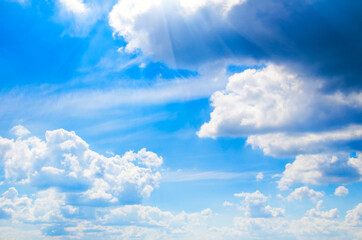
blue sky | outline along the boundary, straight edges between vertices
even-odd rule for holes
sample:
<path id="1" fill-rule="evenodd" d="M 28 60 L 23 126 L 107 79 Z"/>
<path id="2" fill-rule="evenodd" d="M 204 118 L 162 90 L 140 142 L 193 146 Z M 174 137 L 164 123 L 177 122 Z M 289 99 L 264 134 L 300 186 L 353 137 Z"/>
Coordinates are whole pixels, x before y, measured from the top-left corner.
<path id="1" fill-rule="evenodd" d="M 9 239 L 299 239 L 362 239 L 362 223 L 361 183 L 362 175 L 362 102 L 361 65 L 362 61 L 361 2 L 312 0 L 293 2 L 281 0 L 202 0 L 198 1 L 178 0 L 114 0 L 110 1 L 88 0 L 0 0 L 0 125 L 0 239 Z"/>

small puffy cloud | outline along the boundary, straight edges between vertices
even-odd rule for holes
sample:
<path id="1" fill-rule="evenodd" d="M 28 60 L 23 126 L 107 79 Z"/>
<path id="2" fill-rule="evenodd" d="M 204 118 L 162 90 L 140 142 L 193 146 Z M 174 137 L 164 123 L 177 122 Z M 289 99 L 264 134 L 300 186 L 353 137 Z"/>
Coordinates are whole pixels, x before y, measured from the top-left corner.
<path id="1" fill-rule="evenodd" d="M 238 193 L 234 194 L 235 197 L 245 198 L 244 199 L 241 203 L 242 204 L 242 208 L 245 212 L 245 217 L 258 218 L 279 217 L 284 215 L 285 211 L 284 209 L 278 208 L 272 208 L 271 206 L 267 205 L 266 206 L 267 199 L 268 198 L 259 191 L 257 191 L 253 193 L 244 193 L 246 192 Z"/>
<path id="2" fill-rule="evenodd" d="M 89 9 L 82 0 L 59 0 L 60 4 L 66 9 L 66 11 L 70 12 L 74 14 L 86 14 L 89 10 Z"/>
<path id="3" fill-rule="evenodd" d="M 324 194 L 323 192 L 319 192 L 312 189 L 310 189 L 306 186 L 303 187 L 297 188 L 294 191 L 288 195 L 287 199 L 288 201 L 297 200 L 301 200 L 304 198 L 309 198 L 313 200 L 315 200 L 324 196 Z"/>
<path id="4" fill-rule="evenodd" d="M 256 176 L 256 180 L 259 181 L 263 179 L 264 177 L 263 173 L 261 172 L 259 172 Z"/>
<path id="5" fill-rule="evenodd" d="M 224 201 L 222 205 L 228 207 L 234 206 L 234 204 L 230 202 L 226 201 Z"/>
<path id="6" fill-rule="evenodd" d="M 117 155 L 109 157 L 104 156 L 89 149 L 89 145 L 73 132 L 71 132 L 61 129 L 51 131 L 47 131 L 45 135 L 45 142 L 36 137 L 12 139 L 0 138 L 0 163 L 3 169 L 2 173 L 6 183 L 26 183 L 41 188 L 46 188 L 57 187 L 65 191 L 72 189 L 79 193 L 78 198 L 86 200 L 100 200 L 113 203 L 118 202 L 137 202 L 144 197 L 149 197 L 154 188 L 158 186 L 161 176 L 159 170 L 163 162 L 163 158 L 152 152 L 142 149 L 138 152 L 129 151 L 122 156 Z"/>
<path id="7" fill-rule="evenodd" d="M 334 192 L 334 195 L 337 196 L 347 196 L 349 192 L 349 191 L 346 187 L 342 186 L 340 186 L 336 188 Z"/>
<path id="8" fill-rule="evenodd" d="M 362 226 L 362 203 L 359 203 L 354 209 L 347 211 L 347 214 L 345 218 L 346 222 L 347 223 L 354 226 Z"/>
<path id="9" fill-rule="evenodd" d="M 18 126 L 14 126 L 11 130 L 11 133 L 12 131 L 14 135 L 18 137 L 23 137 L 30 134 L 30 131 L 23 126 L 21 125 L 16 125 Z"/>
<path id="10" fill-rule="evenodd" d="M 313 208 L 307 211 L 306 214 L 307 217 L 323 218 L 330 219 L 337 218 L 340 216 L 337 208 L 332 209 L 328 211 L 324 211 L 320 210 L 322 209 L 323 200 L 319 200 L 317 204 L 316 208 Z"/>
<path id="11" fill-rule="evenodd" d="M 311 184 L 316 185 L 334 183 L 341 184 L 360 180 L 361 176 L 356 167 L 350 161 L 347 154 L 338 154 L 334 155 L 330 154 L 309 154 L 305 155 L 298 155 L 293 163 L 288 163 L 286 166 L 281 178 L 278 182 L 278 187 L 283 190 L 287 189 L 291 185 L 298 183 Z"/>

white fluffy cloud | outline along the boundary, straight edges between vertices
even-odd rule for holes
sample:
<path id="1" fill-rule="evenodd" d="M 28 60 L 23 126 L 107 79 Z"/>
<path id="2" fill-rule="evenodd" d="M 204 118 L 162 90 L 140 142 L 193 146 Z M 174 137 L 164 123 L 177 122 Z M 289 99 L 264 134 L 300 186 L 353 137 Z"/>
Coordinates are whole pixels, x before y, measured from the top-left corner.
<path id="1" fill-rule="evenodd" d="M 348 154 L 334 154 L 336 155 L 328 154 L 309 154 L 305 155 L 298 155 L 293 163 L 287 163 L 281 178 L 278 182 L 278 187 L 281 189 L 287 189 L 291 185 L 297 183 L 312 184 L 316 185 L 334 183 L 347 183 L 360 180 L 361 176 L 357 167 L 358 158 L 348 158 Z"/>
<path id="2" fill-rule="evenodd" d="M 188 214 L 184 212 L 175 215 L 170 212 L 163 211 L 156 207 L 145 206 L 139 205 L 128 205 L 124 206 L 110 210 L 101 220 L 104 224 L 119 225 L 132 225 L 154 227 L 159 227 L 171 230 L 177 228 L 181 230 L 185 228 L 188 223 L 190 226 L 202 224 L 205 220 L 212 216 L 212 212 L 210 209 L 206 209 L 200 212 Z"/>
<path id="3" fill-rule="evenodd" d="M 18 126 L 14 126 L 11 130 L 11 133 L 12 131 L 14 135 L 18 137 L 23 137 L 30 134 L 30 131 L 23 126 L 21 125 L 16 125 Z"/>
<path id="4" fill-rule="evenodd" d="M 29 222 L 52 223 L 60 222 L 65 220 L 64 214 L 71 214 L 75 212 L 77 208 L 66 204 L 66 194 L 58 192 L 53 188 L 42 191 L 37 192 L 33 198 L 25 195 L 21 196 L 19 195 L 17 190 L 13 187 L 12 187 L 5 191 L 0 199 L 0 210 L 5 213 L 4 217 L 21 222 Z"/>
<path id="5" fill-rule="evenodd" d="M 296 188 L 292 193 L 291 192 L 287 198 L 288 201 L 297 200 L 301 200 L 304 198 L 309 198 L 313 200 L 315 200 L 324 196 L 324 194 L 323 192 L 319 192 L 309 188 L 305 186 L 304 187 Z"/>
<path id="6" fill-rule="evenodd" d="M 328 211 L 322 211 L 322 208 L 323 200 L 319 200 L 316 206 L 316 208 L 313 208 L 309 210 L 306 212 L 306 216 L 310 217 L 321 218 L 325 218 L 330 219 L 337 218 L 340 216 L 337 208 L 332 209 Z"/>
<path id="7" fill-rule="evenodd" d="M 214 228 L 211 229 L 219 239 L 286 239 L 297 239 L 304 240 L 311 239 L 315 240 L 326 239 L 359 239 L 361 233 L 360 229 L 356 228 L 334 218 L 328 218 L 307 216 L 299 219 L 291 220 L 283 218 L 246 218 L 238 217 L 234 218 L 234 224 L 232 227 Z"/>
<path id="8" fill-rule="evenodd" d="M 358 171 L 361 176 L 362 179 L 362 152 L 357 152 L 355 157 L 350 157 L 348 160 L 348 164 L 358 170 Z"/>
<path id="9" fill-rule="evenodd" d="M 167 60 L 174 58 L 173 44 L 175 44 L 172 34 L 182 34 L 186 31 L 196 31 L 191 25 L 199 16 L 195 13 L 204 8 L 212 8 L 215 17 L 223 17 L 235 6 L 243 3 L 246 0 L 203 0 L 199 1 L 185 0 L 173 0 L 169 1 L 159 0 L 151 0 L 147 1 L 137 0 L 120 0 L 113 8 L 109 15 L 109 24 L 114 29 L 114 33 L 123 37 L 127 41 L 127 45 L 125 49 L 128 52 L 133 52 L 139 50 L 148 55 L 156 55 L 156 58 L 163 58 Z M 181 26 L 190 22 L 190 27 L 186 30 Z"/>
<path id="10" fill-rule="evenodd" d="M 89 10 L 89 9 L 82 0 L 59 0 L 60 4 L 66 9 L 66 11 L 76 14 L 86 14 Z"/>
<path id="11" fill-rule="evenodd" d="M 279 188 L 284 189 L 295 183 L 316 184 L 336 183 L 341 184 L 360 180 L 362 175 L 360 156 L 357 152 L 357 158 L 348 158 L 349 153 L 360 150 L 360 143 L 362 139 L 362 128 L 360 124 L 354 123 L 355 119 L 351 115 L 360 113 L 362 108 L 362 94 L 354 92 L 345 95 L 337 91 L 326 92 L 322 90 L 324 82 L 303 77 L 294 73 L 285 67 L 271 64 L 262 69 L 249 69 L 230 77 L 225 90 L 215 92 L 211 98 L 211 104 L 214 108 L 210 116 L 210 121 L 203 124 L 198 132 L 198 136 L 215 138 L 221 136 L 247 137 L 246 143 L 253 147 L 262 149 L 265 155 L 270 155 L 276 157 L 296 157 L 294 162 L 286 165 L 286 168 L 279 182 Z"/>
<path id="12" fill-rule="evenodd" d="M 102 233 L 101 239 L 105 239 L 104 235 L 117 233 L 125 239 L 137 237 L 141 233 L 147 239 L 166 239 L 171 236 L 182 236 L 183 239 L 193 238 L 202 232 L 207 230 L 206 222 L 212 215 L 211 209 L 205 209 L 199 212 L 191 213 L 182 212 L 177 215 L 167 211 L 163 211 L 156 207 L 137 205 L 127 205 L 113 208 L 98 206 L 94 207 L 98 213 L 93 217 L 88 216 L 86 221 L 78 213 L 88 211 L 95 211 L 84 206 L 74 206 L 67 203 L 66 195 L 53 188 L 38 192 L 30 196 L 24 195 L 20 196 L 17 190 L 13 186 L 3 193 L 0 199 L 0 219 L 6 219 L 16 223 L 41 224 L 43 227 L 43 234 L 53 234 L 57 231 L 63 231 L 62 235 L 66 234 L 82 236 L 83 231 L 96 231 Z"/>
<path id="13" fill-rule="evenodd" d="M 256 180 L 259 181 L 263 179 L 264 177 L 263 173 L 261 172 L 259 172 L 256 176 Z"/>
<path id="14" fill-rule="evenodd" d="M 224 239 L 253 239 L 257 238 L 268 239 L 290 239 L 298 235 L 298 239 L 326 239 L 332 236 L 339 240 L 341 236 L 352 239 L 360 233 L 356 227 L 361 226 L 362 204 L 347 212 L 345 222 L 337 220 L 339 210 L 333 209 L 326 211 L 322 211 L 322 201 L 319 201 L 316 207 L 306 212 L 306 216 L 300 219 L 290 220 L 286 219 L 280 214 L 285 212 L 265 205 L 267 197 L 259 192 L 234 194 L 243 198 L 242 206 L 246 212 L 246 217 L 234 217 L 234 225 L 218 226 L 213 225 L 215 214 L 209 209 L 191 213 L 182 212 L 177 214 L 162 210 L 156 207 L 137 205 L 114 206 L 110 207 L 93 206 L 94 210 L 82 205 L 74 206 L 69 203 L 64 193 L 52 188 L 29 195 L 20 195 L 16 189 L 11 187 L 0 196 L 0 218 L 10 222 L 31 224 L 32 223 L 41 224 L 43 237 L 36 231 L 30 231 L 28 236 L 19 230 L 11 228 L 3 230 L 14 234 L 19 233 L 15 239 L 28 239 L 35 234 L 38 235 L 34 239 L 50 237 L 46 235 L 67 234 L 71 237 L 85 239 L 91 238 L 104 239 L 112 239 L 116 236 L 122 239 L 143 239 L 147 240 L 158 239 L 164 240 L 169 239 L 209 239 L 213 240 Z M 95 210 L 96 214 L 92 217 L 88 214 L 86 219 L 78 214 Z"/>
<path id="15" fill-rule="evenodd" d="M 340 186 L 336 188 L 334 194 L 334 195 L 339 196 L 347 196 L 349 192 L 349 191 L 346 187 L 342 186 Z"/>
<path id="16" fill-rule="evenodd" d="M 330 122 L 332 117 L 338 117 L 343 108 L 355 107 L 357 109 L 361 109 L 360 100 L 353 102 L 342 102 L 338 93 L 328 94 L 321 92 L 322 82 L 315 82 L 305 81 L 302 77 L 295 74 L 284 67 L 273 65 L 269 65 L 261 70 L 249 69 L 231 76 L 225 90 L 216 92 L 211 96 L 212 105 L 214 109 L 210 116 L 211 118 L 208 123 L 203 124 L 198 134 L 201 137 L 236 136 L 244 137 L 253 134 L 259 134 L 278 131 L 291 131 L 300 130 L 310 127 L 316 127 L 323 123 Z M 348 139 L 348 133 L 337 133 L 336 140 L 343 140 Z M 358 133 L 350 134 L 354 138 L 361 139 L 361 130 L 358 128 Z M 313 135 L 304 137 L 301 141 L 306 140 L 313 141 Z M 332 113 L 327 106 L 333 105 L 336 110 Z M 317 137 L 323 140 L 329 136 L 327 132 L 325 136 Z M 276 135 L 280 138 L 284 135 Z M 249 143 L 253 143 L 253 139 L 251 139 Z"/>
<path id="17" fill-rule="evenodd" d="M 0 155 L 1 165 L 4 170 L 3 174 L 6 183 L 27 183 L 42 188 L 57 187 L 65 191 L 73 189 L 79 192 L 79 197 L 91 200 L 100 200 L 113 203 L 118 202 L 131 202 L 138 201 L 144 197 L 148 197 L 160 181 L 161 176 L 158 170 L 163 162 L 162 157 L 157 156 L 155 153 L 142 149 L 138 152 L 129 151 L 122 156 L 117 155 L 110 157 L 106 157 L 89 149 L 89 145 L 73 132 L 69 132 L 62 129 L 46 132 L 45 141 L 35 137 L 12 139 L 0 138 Z"/>
<path id="18" fill-rule="evenodd" d="M 262 218 L 275 217 L 279 217 L 284 215 L 285 211 L 284 209 L 278 208 L 273 208 L 269 205 L 266 205 L 267 199 L 268 198 L 259 191 L 257 191 L 253 193 L 245 193 L 245 192 L 234 194 L 235 197 L 239 197 L 244 198 L 244 199 L 241 204 L 242 204 L 242 208 L 245 212 L 245 216 L 247 217 L 256 218 L 260 217 Z"/>
<path id="19" fill-rule="evenodd" d="M 347 211 L 346 220 L 347 223 L 352 225 L 355 226 L 362 226 L 362 203 L 359 203 L 354 209 Z"/>

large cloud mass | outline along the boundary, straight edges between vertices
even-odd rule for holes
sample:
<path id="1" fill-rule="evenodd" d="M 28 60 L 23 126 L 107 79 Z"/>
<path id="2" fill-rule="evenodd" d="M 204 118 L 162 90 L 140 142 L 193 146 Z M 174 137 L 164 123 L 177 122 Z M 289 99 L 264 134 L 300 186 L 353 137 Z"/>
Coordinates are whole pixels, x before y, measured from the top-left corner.
<path id="1" fill-rule="evenodd" d="M 137 153 L 132 151 L 125 153 L 122 157 L 118 155 L 111 157 L 106 157 L 89 149 L 89 145 L 73 132 L 69 132 L 62 129 L 46 132 L 44 141 L 36 137 L 20 138 L 14 139 L 0 138 L 0 154 L 2 170 L 2 176 L 6 184 L 14 184 L 21 183 L 28 184 L 41 188 L 57 187 L 63 191 L 74 191 L 80 193 L 76 196 L 83 201 L 97 200 L 114 203 L 119 202 L 138 202 L 144 197 L 148 197 L 153 190 L 158 184 L 161 176 L 158 170 L 163 162 L 161 157 L 152 152 L 142 149 Z"/>
<path id="2" fill-rule="evenodd" d="M 358 64 L 361 60 L 362 47 L 361 43 L 362 35 L 359 29 L 361 2 L 356 0 L 347 2 L 318 0 L 313 2 L 308 0 L 295 2 L 286 1 L 267 1 L 263 0 L 243 1 L 232 0 L 228 1 L 211 0 L 207 1 L 195 1 L 180 0 L 164 1 L 160 0 L 144 1 L 121 0 L 113 8 L 109 16 L 109 22 L 115 33 L 125 38 L 128 44 L 126 48 L 130 52 L 138 49 L 157 60 L 168 63 L 191 67 L 200 65 L 206 62 L 228 59 L 235 61 L 256 61 L 261 60 L 287 64 L 314 75 L 332 77 L 330 81 L 336 86 L 362 86 L 358 79 L 361 74 L 361 69 Z"/>
<path id="3" fill-rule="evenodd" d="M 305 80 L 305 76 L 293 72 L 286 67 L 271 64 L 261 69 L 249 69 L 231 76 L 225 90 L 215 92 L 210 99 L 214 108 L 210 116 L 210 121 L 203 124 L 198 132 L 198 136 L 215 138 L 220 136 L 247 137 L 246 143 L 263 151 L 265 155 L 270 155 L 276 157 L 295 157 L 295 162 L 287 164 L 284 172 L 279 182 L 279 188 L 285 189 L 294 184 L 298 183 L 311 184 L 348 183 L 361 180 L 360 157 L 362 134 L 361 120 L 362 108 L 362 94 L 358 92 L 344 93 L 340 91 L 322 91 L 325 80 Z M 357 157 L 350 157 L 350 153 L 355 153 Z"/>
<path id="4" fill-rule="evenodd" d="M 362 95 L 354 93 L 344 96 L 339 92 L 324 93 L 320 90 L 323 85 L 322 81 L 309 82 L 304 80 L 302 76 L 300 76 L 281 66 L 270 65 L 260 70 L 249 69 L 235 75 L 231 76 L 225 90 L 215 92 L 211 98 L 213 109 L 210 121 L 202 126 L 198 134 L 201 137 L 236 136 L 247 136 L 251 134 L 281 131 L 292 131 L 297 132 L 309 130 L 338 127 L 341 123 L 346 124 L 354 120 L 351 116 L 360 114 L 362 107 Z M 359 126 L 356 126 L 358 132 L 349 138 L 361 138 Z M 333 105 L 333 109 L 329 108 Z"/>

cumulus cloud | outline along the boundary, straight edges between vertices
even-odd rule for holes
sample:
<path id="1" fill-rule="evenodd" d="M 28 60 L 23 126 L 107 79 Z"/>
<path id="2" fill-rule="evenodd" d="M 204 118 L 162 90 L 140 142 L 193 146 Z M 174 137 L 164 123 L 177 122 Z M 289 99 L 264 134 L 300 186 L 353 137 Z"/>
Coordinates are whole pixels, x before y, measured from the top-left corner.
<path id="1" fill-rule="evenodd" d="M 34 198 L 24 195 L 20 196 L 17 190 L 13 186 L 6 191 L 2 195 L 0 199 L 0 208 L 2 212 L 6 213 L 6 218 L 8 218 L 22 222 L 43 223 L 51 223 L 60 222 L 65 220 L 64 214 L 69 213 L 74 213 L 76 208 L 66 204 L 65 200 L 67 196 L 63 193 L 59 193 L 53 188 L 37 192 Z"/>
<path id="2" fill-rule="evenodd" d="M 200 138 L 209 137 L 214 138 L 223 136 L 240 137 L 247 137 L 246 144 L 263 150 L 264 154 L 276 157 L 296 157 L 294 163 L 288 163 L 282 177 L 278 183 L 280 189 L 285 189 L 289 186 L 296 183 L 313 184 L 326 184 L 333 183 L 342 184 L 361 180 L 361 163 L 359 152 L 361 148 L 362 130 L 359 118 L 362 108 L 362 98 L 360 93 L 343 93 L 332 90 L 328 92 L 321 90 L 325 84 L 325 80 L 316 80 L 312 81 L 305 75 L 297 74 L 286 67 L 270 64 L 262 69 L 248 69 L 230 77 L 225 90 L 215 92 L 211 98 L 211 104 L 214 109 L 210 115 L 210 121 L 203 124 L 197 133 Z M 357 158 L 348 158 L 349 153 L 357 151 Z"/>
<path id="3" fill-rule="evenodd" d="M 332 209 L 328 211 L 322 211 L 322 208 L 323 200 L 319 200 L 316 206 L 316 208 L 313 208 L 309 210 L 306 212 L 306 216 L 310 217 L 321 218 L 325 218 L 330 219 L 337 218 L 340 216 L 337 208 Z"/>
<path id="4" fill-rule="evenodd" d="M 340 186 L 336 188 L 334 192 L 334 195 L 337 196 L 347 196 L 349 192 L 349 191 L 346 187 L 342 186 Z"/>
<path id="5" fill-rule="evenodd" d="M 210 116 L 210 122 L 203 124 L 197 136 L 202 137 L 234 136 L 243 137 L 253 134 L 259 134 L 271 132 L 289 131 L 296 132 L 308 129 L 322 128 L 322 126 L 333 127 L 337 123 L 336 118 L 340 121 L 344 118 L 344 123 L 350 121 L 343 113 L 356 107 L 355 112 L 361 111 L 362 105 L 355 103 L 341 102 L 336 94 L 330 94 L 322 93 L 319 89 L 323 86 L 322 82 L 316 82 L 312 84 L 305 80 L 300 76 L 281 66 L 269 65 L 261 70 L 249 69 L 231 76 L 225 90 L 215 92 L 211 98 L 212 105 L 214 109 Z M 336 141 L 349 140 L 357 140 L 361 139 L 361 131 L 359 126 L 353 126 L 343 132 L 335 132 Z M 258 145 L 258 137 L 253 136 L 249 140 L 248 144 Z M 334 133 L 326 133 L 316 139 L 322 141 L 334 134 Z M 303 136 L 300 141 L 313 141 L 313 136 Z M 283 140 L 283 134 L 275 135 Z M 335 106 L 332 112 L 329 106 Z M 260 137 L 263 141 L 265 136 Z M 272 134 L 269 138 L 275 137 Z M 354 133 L 355 129 L 359 132 Z"/>
<path id="6" fill-rule="evenodd" d="M 284 215 L 285 211 L 284 209 L 280 208 L 273 208 L 269 205 L 266 205 L 267 199 L 268 198 L 259 191 L 257 191 L 253 193 L 245 193 L 247 192 L 237 193 L 233 195 L 236 197 L 240 197 L 245 199 L 241 202 L 242 208 L 245 212 L 245 217 L 258 218 L 279 217 Z"/>
<path id="7" fill-rule="evenodd" d="M 82 0 L 59 0 L 60 4 L 69 12 L 76 14 L 86 14 L 89 10 L 89 9 Z"/>
<path id="8" fill-rule="evenodd" d="M 256 176 L 256 180 L 259 181 L 263 179 L 264 177 L 263 173 L 261 172 L 259 172 Z"/>
<path id="9" fill-rule="evenodd" d="M 199 233 L 202 228 L 206 229 L 206 222 L 212 215 L 211 209 L 205 209 L 199 212 L 189 213 L 183 212 L 176 214 L 167 211 L 163 211 L 156 207 L 137 205 L 129 205 L 114 207 L 93 206 L 93 209 L 82 205 L 74 206 L 68 203 L 65 193 L 60 192 L 54 188 L 40 191 L 32 195 L 20 195 L 13 186 L 3 193 L 0 199 L 0 218 L 18 222 L 18 223 L 41 224 L 43 231 L 43 235 L 71 235 L 80 237 L 84 237 L 83 231 L 93 232 L 94 231 L 102 233 L 101 238 L 107 235 L 116 233 L 123 237 L 140 237 L 139 233 L 144 233 L 147 239 L 166 239 L 170 236 L 184 236 L 184 239 L 193 238 Z M 80 213 L 85 211 L 90 212 L 97 211 L 96 216 L 84 215 L 80 215 Z M 129 233 L 130 228 L 134 230 Z"/>
<path id="10" fill-rule="evenodd" d="M 343 239 L 348 238 L 355 239 L 359 233 L 358 229 L 348 226 L 342 222 L 333 218 L 309 217 L 303 217 L 299 219 L 291 220 L 283 218 L 247 218 L 237 217 L 233 219 L 235 224 L 231 227 L 217 228 L 212 229 L 215 233 L 221 236 L 223 236 L 218 239 L 292 239 L 297 238 L 302 240 L 307 239 L 312 239 L 316 240 L 323 239 Z"/>
<path id="11" fill-rule="evenodd" d="M 212 225 L 214 214 L 209 208 L 198 212 L 189 213 L 183 212 L 176 214 L 152 206 L 134 205 L 114 206 L 108 207 L 96 206 L 88 207 L 83 205 L 73 206 L 65 196 L 65 194 L 54 188 L 41 191 L 34 194 L 22 195 L 12 186 L 0 196 L 0 218 L 19 223 L 34 223 L 41 224 L 42 234 L 36 231 L 38 237 L 34 238 L 62 235 L 78 238 L 96 237 L 101 239 L 114 237 L 114 234 L 123 239 L 191 239 L 238 239 L 242 238 L 251 239 L 255 238 L 272 239 L 289 239 L 298 235 L 300 239 L 321 239 L 333 236 L 337 238 L 343 236 L 352 239 L 361 222 L 360 205 L 349 211 L 348 210 L 345 222 L 337 221 L 336 218 L 338 214 L 337 210 L 322 211 L 322 201 L 318 202 L 317 207 L 307 211 L 306 216 L 300 219 L 288 220 L 282 217 L 279 210 L 265 206 L 266 197 L 258 191 L 253 193 L 240 193 L 235 195 L 244 198 L 242 206 L 246 209 L 249 203 L 250 213 L 258 208 L 258 216 L 235 217 L 233 225 L 223 226 L 216 226 Z M 14 228 L 3 229 L 14 234 L 19 231 L 16 239 L 29 239 L 35 232 L 29 232 L 29 236 Z M 89 211 L 97 213 L 93 215 L 79 215 Z M 280 216 L 275 219 L 273 212 Z M 259 214 L 262 209 L 262 216 Z M 259 206 L 263 204 L 264 208 Z"/>
<path id="12" fill-rule="evenodd" d="M 361 217 L 359 212 L 361 204 L 357 205 L 354 209 L 347 211 L 345 221 L 339 221 L 339 211 L 336 209 L 332 209 L 327 211 L 323 211 L 322 200 L 317 203 L 316 207 L 307 211 L 304 217 L 292 220 L 284 218 L 251 218 L 235 217 L 233 227 L 213 228 L 214 232 L 224 237 L 220 239 L 286 239 L 291 239 L 296 237 L 299 239 L 358 239 L 361 233 L 359 228 L 355 227 L 361 225 Z"/>
<path id="13" fill-rule="evenodd" d="M 347 223 L 354 226 L 362 226 L 362 203 L 359 203 L 354 209 L 347 211 L 346 219 L 346 223 Z"/>
<path id="14" fill-rule="evenodd" d="M 362 152 L 357 152 L 355 157 L 350 157 L 348 160 L 348 164 L 358 170 L 359 173 L 362 177 Z"/>
<path id="15" fill-rule="evenodd" d="M 309 154 L 305 155 L 298 155 L 293 163 L 287 163 L 281 178 L 278 182 L 278 187 L 281 189 L 287 189 L 291 185 L 298 183 L 311 184 L 317 185 L 333 183 L 347 183 L 361 180 L 361 175 L 353 163 L 356 158 L 348 158 L 348 154 L 338 154 L 334 155 L 330 154 Z"/>
<path id="16" fill-rule="evenodd" d="M 352 23 L 361 18 L 356 9 L 361 9 L 360 3 L 355 2 L 347 4 L 339 1 L 325 2 L 303 1 L 299 2 L 254 0 L 250 1 L 230 0 L 226 1 L 212 0 L 197 1 L 181 0 L 164 1 L 160 0 L 145 1 L 123 1 L 116 3 L 109 15 L 109 24 L 114 30 L 115 34 L 121 35 L 128 43 L 126 49 L 132 51 L 139 49 L 145 54 L 163 62 L 191 67 L 222 59 L 252 61 L 270 61 L 287 64 L 300 71 L 311 73 L 315 75 L 330 77 L 331 82 L 336 81 L 343 85 L 347 84 L 361 85 L 356 79 L 362 73 L 357 63 L 361 61 L 360 53 L 362 48 L 361 41 L 362 36 L 358 30 Z M 343 16 L 339 14 L 339 9 L 345 9 Z M 328 14 L 324 11 L 328 7 Z"/>
<path id="17" fill-rule="evenodd" d="M 206 209 L 200 212 L 188 214 L 184 212 L 176 215 L 172 214 L 171 212 L 163 211 L 156 207 L 145 206 L 139 205 L 128 205 L 124 206 L 110 210 L 109 213 L 105 214 L 101 221 L 106 224 L 119 225 L 133 225 L 153 227 L 161 227 L 167 229 L 174 228 L 178 228 L 182 229 L 187 224 L 194 225 L 198 225 L 208 218 L 212 216 L 212 211 L 210 209 Z"/>
<path id="18" fill-rule="evenodd" d="M 122 156 L 117 155 L 110 157 L 106 157 L 89 149 L 89 145 L 73 132 L 69 132 L 62 129 L 51 131 L 47 131 L 45 135 L 45 141 L 35 137 L 12 139 L 0 138 L 0 146 L 1 152 L 0 157 L 3 170 L 2 174 L 7 184 L 18 183 L 24 183 L 41 188 L 47 188 L 56 187 L 65 191 L 74 190 L 79 193 L 79 198 L 85 200 L 99 200 L 112 203 L 119 202 L 138 202 L 144 197 L 149 197 L 154 188 L 157 187 L 161 177 L 159 170 L 163 160 L 155 153 L 142 149 L 138 152 L 129 151 Z"/>
<path id="19" fill-rule="evenodd" d="M 310 189 L 306 186 L 303 187 L 297 188 L 294 191 L 288 195 L 287 200 L 290 201 L 297 200 L 301 200 L 304 198 L 309 198 L 313 200 L 315 200 L 324 196 L 324 194 L 323 192 L 319 192 L 312 189 Z"/>
<path id="20" fill-rule="evenodd" d="M 0 219 L 8 219 L 13 222 L 37 224 L 41 226 L 43 235 L 57 235 L 80 234 L 79 229 L 73 231 L 72 228 L 77 228 L 78 222 L 89 222 L 99 228 L 99 224 L 113 225 L 111 218 L 116 214 L 125 213 L 129 225 L 133 224 L 132 217 L 135 213 L 140 216 L 138 224 L 143 225 L 142 218 L 148 217 L 150 227 L 156 219 L 152 219 L 158 210 L 160 217 L 164 218 L 163 223 L 167 222 L 166 216 L 172 213 L 159 211 L 159 209 L 137 205 L 118 208 L 125 204 L 140 202 L 144 197 L 149 197 L 154 188 L 158 186 L 161 176 L 159 171 L 163 162 L 163 158 L 154 153 L 143 149 L 137 152 L 129 151 L 122 156 L 116 155 L 106 157 L 89 149 L 89 145 L 73 132 L 62 129 L 45 132 L 45 141 L 37 137 L 18 134 L 18 138 L 14 139 L 0 138 L 0 159 L 2 184 L 9 187 L 0 198 Z M 184 213 L 185 218 L 195 219 L 199 216 L 206 217 L 212 213 L 207 210 L 193 215 Z M 22 189 L 28 189 L 27 194 L 20 194 L 18 189 L 19 183 Z M 14 128 L 27 133 L 30 132 L 22 126 Z"/>
<path id="21" fill-rule="evenodd" d="M 130 1 L 119 1 L 113 8 L 109 15 L 109 24 L 114 29 L 114 33 L 121 36 L 127 41 L 127 45 L 125 49 L 128 52 L 133 52 L 140 49 L 142 52 L 159 60 L 164 60 L 168 63 L 175 63 L 174 60 L 178 61 L 185 57 L 184 53 L 180 56 L 179 47 L 183 48 L 184 43 L 177 41 L 177 37 L 182 38 L 187 31 L 189 36 L 196 36 L 191 42 L 186 43 L 187 48 L 190 47 L 196 50 L 198 46 L 187 45 L 197 43 L 195 40 L 200 37 L 204 38 L 203 33 L 212 29 L 212 27 L 201 23 L 199 14 L 202 9 L 211 9 L 212 13 L 215 17 L 223 19 L 233 7 L 242 4 L 246 0 L 229 0 L 225 1 L 215 0 L 204 0 L 200 1 L 180 0 L 165 1 L 161 0 L 143 1 Z M 202 25 L 201 28 L 192 27 L 192 24 Z M 192 23 L 187 29 L 188 23 Z M 197 29 L 202 32 L 196 32 Z M 158 44 L 161 43 L 162 47 Z M 181 59 L 175 59 L 181 57 Z"/>
<path id="22" fill-rule="evenodd" d="M 11 133 L 12 131 L 14 135 L 18 137 L 23 137 L 30 134 L 30 131 L 23 126 L 21 125 L 16 125 L 18 126 L 14 126 L 11 130 Z"/>

